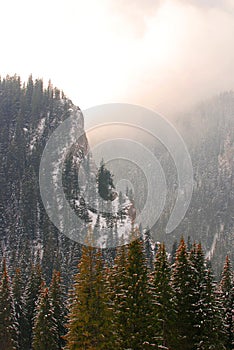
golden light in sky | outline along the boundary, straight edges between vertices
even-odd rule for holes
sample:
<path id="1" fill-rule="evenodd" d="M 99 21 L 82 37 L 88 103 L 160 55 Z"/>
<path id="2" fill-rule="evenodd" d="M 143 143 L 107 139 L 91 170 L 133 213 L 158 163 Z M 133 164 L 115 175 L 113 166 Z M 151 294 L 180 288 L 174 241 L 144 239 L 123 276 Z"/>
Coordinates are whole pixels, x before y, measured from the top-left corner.
<path id="1" fill-rule="evenodd" d="M 230 46 L 234 32 L 233 7 L 228 1 L 224 1 L 225 7 L 215 7 L 210 0 L 205 1 L 199 7 L 200 2 L 179 0 L 157 1 L 148 0 L 144 1 L 85 0 L 35 1 L 25 0 L 19 1 L 11 0 L 1 4 L 1 19 L 0 23 L 1 39 L 1 52 L 0 59 L 1 75 L 18 73 L 25 80 L 31 72 L 34 78 L 42 77 L 46 83 L 50 78 L 53 84 L 64 90 L 67 96 L 83 109 L 98 104 L 112 102 L 125 102 L 141 104 L 156 109 L 160 112 L 166 112 L 181 107 L 192 101 L 234 86 L 234 75 L 229 73 L 233 69 L 234 51 Z"/>

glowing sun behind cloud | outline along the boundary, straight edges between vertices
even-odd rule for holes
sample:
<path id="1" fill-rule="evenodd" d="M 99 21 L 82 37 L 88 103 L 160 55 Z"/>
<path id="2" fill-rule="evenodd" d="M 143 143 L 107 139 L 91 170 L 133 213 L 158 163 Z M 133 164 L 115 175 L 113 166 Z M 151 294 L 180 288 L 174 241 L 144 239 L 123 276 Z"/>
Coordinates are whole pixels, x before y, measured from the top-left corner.
<path id="1" fill-rule="evenodd" d="M 108 6 L 100 9 L 94 1 L 91 14 L 90 7 L 84 5 L 82 11 L 77 18 L 76 14 L 77 6 L 73 7 L 67 15 L 68 26 L 71 33 L 77 33 L 76 48 L 69 53 L 68 76 L 73 76 L 72 86 L 76 84 L 77 96 L 82 108 L 90 107 L 96 104 L 111 102 L 126 102 L 143 103 L 139 97 L 139 93 L 144 97 L 144 82 L 150 85 L 155 80 L 162 84 L 166 71 L 174 66 L 179 52 L 180 41 L 183 33 L 183 12 L 175 5 L 168 3 L 159 8 L 153 16 L 144 16 L 144 12 L 136 23 L 134 19 L 128 18 L 120 12 L 111 12 Z M 144 28 L 138 36 L 139 21 L 144 21 Z M 65 89 L 74 96 L 71 90 L 75 90 L 75 86 Z M 71 41 L 70 46 L 74 46 Z"/>
<path id="2" fill-rule="evenodd" d="M 1 35 L 1 52 L 0 59 L 1 75 L 18 73 L 26 80 L 31 72 L 34 78 L 42 77 L 46 83 L 49 79 L 60 88 L 78 105 L 83 109 L 98 104 L 112 102 L 124 102 L 142 104 L 162 112 L 187 104 L 216 92 L 234 87 L 234 77 L 233 73 L 234 51 L 231 44 L 234 27 L 233 13 L 230 7 L 209 6 L 209 0 L 204 7 L 193 0 L 188 1 L 182 0 L 136 0 L 120 1 L 108 0 L 69 0 L 32 2 L 28 0 L 10 0 L 2 4 L 0 28 Z"/>

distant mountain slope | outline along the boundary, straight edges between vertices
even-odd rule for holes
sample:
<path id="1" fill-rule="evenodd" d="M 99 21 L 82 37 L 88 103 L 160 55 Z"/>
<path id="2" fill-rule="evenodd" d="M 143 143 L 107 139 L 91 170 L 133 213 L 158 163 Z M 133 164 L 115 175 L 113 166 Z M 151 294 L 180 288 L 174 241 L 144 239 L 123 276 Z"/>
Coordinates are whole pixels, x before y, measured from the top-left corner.
<path id="1" fill-rule="evenodd" d="M 194 237 L 204 242 L 208 255 L 212 258 L 214 266 L 219 270 L 218 266 L 224 261 L 224 256 L 228 253 L 234 263 L 234 153 L 234 92 L 226 92 L 200 105 L 190 113 L 179 120 L 178 126 L 188 146 L 192 158 L 194 171 L 194 192 L 188 215 L 186 217 L 191 228 L 189 234 Z"/>
<path id="2" fill-rule="evenodd" d="M 178 117 L 175 124 L 185 141 L 192 159 L 194 174 L 194 188 L 192 200 L 188 211 L 184 219 L 179 226 L 173 233 L 174 238 L 178 241 L 179 235 L 190 236 L 192 240 L 201 241 L 205 250 L 207 251 L 207 257 L 211 258 L 216 272 L 218 273 L 227 253 L 234 263 L 234 251 L 233 247 L 234 239 L 234 179 L 233 179 L 234 167 L 234 93 L 229 91 L 199 105 L 190 112 Z M 166 241 L 171 242 L 172 237 L 168 237 Z"/>
<path id="3" fill-rule="evenodd" d="M 31 76 L 26 84 L 22 85 L 18 76 L 0 79 L 0 254 L 6 256 L 12 269 L 19 265 L 25 270 L 30 262 L 40 260 L 49 280 L 53 269 L 59 266 L 68 282 L 80 256 L 80 245 L 60 234 L 48 218 L 41 200 L 38 181 L 39 167 L 42 153 L 49 137 L 59 124 L 72 114 L 76 114 L 83 129 L 83 117 L 78 108 L 60 91 L 50 84 L 44 89 L 42 80 L 33 81 Z M 192 201 L 186 216 L 179 226 L 172 234 L 166 235 L 164 231 L 177 194 L 176 169 L 166 150 L 159 144 L 153 145 L 153 150 L 160 160 L 165 173 L 168 185 L 168 195 L 164 212 L 155 226 L 150 230 L 154 241 L 165 241 L 168 247 L 172 247 L 174 240 L 179 241 L 181 235 L 190 236 L 192 240 L 201 241 L 217 272 L 224 261 L 224 256 L 228 253 L 234 263 L 233 245 L 234 241 L 233 219 L 234 207 L 233 165 L 234 145 L 234 95 L 230 91 L 200 105 L 191 112 L 179 117 L 175 123 L 186 142 L 192 159 L 194 171 L 194 191 Z M 80 215 L 84 223 L 79 229 L 82 235 L 87 228 L 86 222 L 93 226 L 94 234 L 99 237 L 104 247 L 108 239 L 115 245 L 125 231 L 130 229 L 132 218 L 128 216 L 131 196 L 120 195 L 112 203 L 112 215 L 102 215 L 103 203 L 97 200 L 98 194 L 96 183 L 97 167 L 87 154 L 88 144 L 85 134 L 81 143 L 73 147 L 67 155 L 63 165 L 63 187 L 68 200 L 73 210 Z M 138 210 L 144 206 L 145 190 L 142 186 L 135 195 L 134 201 Z M 114 251 L 103 253 L 111 260 L 114 255 Z M 79 185 L 77 171 L 82 159 L 83 163 L 79 173 Z M 150 244 L 147 230 L 147 249 L 155 244 Z M 132 178 L 137 179 L 142 174 L 134 173 Z M 94 201 L 99 208 L 100 212 L 93 208 Z M 106 235 L 106 230 L 111 228 L 111 236 Z M 82 185 L 89 182 L 92 177 L 92 183 L 87 187 Z"/>

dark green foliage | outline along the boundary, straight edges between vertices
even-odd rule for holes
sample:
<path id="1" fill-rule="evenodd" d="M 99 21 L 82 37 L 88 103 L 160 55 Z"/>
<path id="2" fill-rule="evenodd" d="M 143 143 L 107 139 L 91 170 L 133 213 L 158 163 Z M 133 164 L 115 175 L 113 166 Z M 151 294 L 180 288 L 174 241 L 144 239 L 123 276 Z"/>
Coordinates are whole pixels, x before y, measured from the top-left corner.
<path id="1" fill-rule="evenodd" d="M 36 306 L 41 290 L 43 286 L 43 280 L 41 271 L 41 267 L 38 265 L 34 266 L 32 266 L 31 273 L 28 283 L 26 291 L 25 301 L 26 303 L 26 315 L 28 324 L 27 339 L 25 350 L 27 350 L 31 348 L 32 340 L 32 332 L 34 320 L 34 318 L 36 314 Z"/>
<path id="2" fill-rule="evenodd" d="M 42 269 L 47 285 L 51 282 L 53 269 L 61 270 L 66 287 L 68 289 L 74 269 L 80 257 L 80 246 L 58 233 L 57 229 L 51 224 L 41 202 L 38 183 L 38 173 L 41 156 L 47 141 L 54 129 L 66 118 L 70 116 L 70 110 L 74 106 L 59 89 L 52 87 L 51 81 L 45 90 L 42 79 L 34 80 L 31 75 L 24 86 L 17 75 L 0 79 L 0 256 L 6 255 L 14 281 L 12 286 L 5 266 L 2 275 L 0 313 L 0 327 L 1 331 L 0 346 L 6 349 L 16 347 L 18 338 L 20 349 L 27 350 L 31 348 L 32 325 L 37 313 L 37 305 L 42 279 L 39 264 Z M 107 289 L 100 276 L 112 286 L 113 290 L 107 298 L 100 298 L 100 307 L 108 320 L 108 324 L 119 324 L 118 331 L 111 330 L 108 334 L 104 333 L 106 347 L 113 348 L 113 343 L 121 348 L 130 328 L 130 339 L 126 347 L 141 347 L 143 337 L 154 341 L 158 344 L 176 349 L 222 349 L 224 343 L 227 349 L 233 348 L 233 285 L 230 263 L 226 262 L 219 290 L 216 292 L 212 276 L 199 245 L 191 246 L 190 240 L 184 250 L 181 245 L 176 258 L 174 253 L 177 249 L 177 243 L 173 247 L 171 261 L 176 264 L 171 268 L 172 274 L 171 283 L 165 254 L 160 247 L 155 266 L 154 294 L 151 294 L 153 282 L 145 266 L 145 255 L 148 265 L 152 268 L 154 260 L 151 250 L 149 236 L 146 236 L 144 258 L 136 246 L 132 245 L 132 256 L 127 249 L 121 257 L 123 264 L 107 271 L 103 268 L 101 259 L 97 268 L 101 290 Z M 195 174 L 195 189 L 192 202 L 187 217 L 182 224 L 187 234 L 200 234 L 207 239 L 206 246 L 210 246 L 215 232 L 220 233 L 220 240 L 217 244 L 216 265 L 220 264 L 220 256 L 226 254 L 223 245 L 229 237 L 229 232 L 233 232 L 233 223 L 229 218 L 233 216 L 232 203 L 233 195 L 231 157 L 233 133 L 233 107 L 233 92 L 222 96 L 208 108 L 203 106 L 198 116 L 203 125 L 210 123 L 212 127 L 204 128 L 204 133 L 209 132 L 208 139 L 199 126 L 198 147 L 193 148 L 191 155 L 193 159 Z M 79 190 L 76 163 L 69 154 L 64 163 L 64 187 L 67 197 L 73 199 L 74 208 Z M 112 200 L 115 196 L 113 178 L 103 163 L 100 168 L 98 178 L 99 193 L 106 200 Z M 77 210 L 86 223 L 90 220 L 87 209 L 88 204 L 96 200 L 96 193 L 88 193 L 87 197 L 80 201 L 80 206 Z M 49 304 L 53 299 L 59 300 L 60 288 L 58 280 L 54 277 L 49 294 Z M 111 216 L 107 222 L 113 229 L 113 234 L 109 238 L 110 242 L 116 242 L 118 226 Z M 60 317 L 55 315 L 56 303 L 54 303 L 54 317 L 58 322 L 59 335 L 63 334 L 63 310 Z M 147 332 L 137 331 L 134 339 L 132 329 L 138 328 L 141 322 L 145 323 Z M 169 307 L 176 323 L 173 327 L 167 318 Z M 133 305 L 134 300 L 141 300 L 142 294 L 146 298 L 139 308 Z M 84 167 L 89 175 L 92 165 L 87 157 Z M 98 216 L 96 230 L 97 237 L 103 230 Z M 173 298 L 170 306 L 171 299 L 163 298 L 162 289 L 167 296 L 172 292 Z M 116 312 L 110 316 L 106 309 L 106 305 Z M 155 307 L 153 315 L 150 310 L 150 299 Z M 124 219 L 126 212 L 119 211 L 120 220 Z M 103 327 L 99 318 L 95 327 Z M 133 194 L 131 189 L 127 195 L 133 200 Z M 102 253 L 111 263 L 107 252 Z M 189 139 L 191 135 L 186 129 L 186 134 Z M 229 259 L 233 260 L 232 248 Z M 14 274 L 16 267 L 22 269 Z M 39 267 L 30 267 L 37 262 Z M 63 346 L 60 337 L 58 346 Z M 120 208 L 123 199 L 120 194 Z M 174 335 L 174 331 L 178 331 L 178 337 Z M 111 345 L 107 345 L 110 335 Z M 63 308 L 58 300 L 57 306 Z M 142 310 L 148 310 L 144 316 Z M 151 329 L 156 330 L 152 336 Z M 195 138 L 191 136 L 192 144 Z M 106 325 L 106 319 L 101 321 Z"/>
<path id="3" fill-rule="evenodd" d="M 51 279 L 53 271 L 56 267 L 56 263 L 65 264 L 67 271 L 66 279 L 71 280 L 73 263 L 71 257 L 78 244 L 74 244 L 68 240 L 64 245 L 65 239 L 58 239 L 58 230 L 51 226 L 41 200 L 38 179 L 40 162 L 43 150 L 50 135 L 60 123 L 70 115 L 70 109 L 75 106 L 57 89 L 49 83 L 48 88 L 44 89 L 42 79 L 33 80 L 31 75 L 24 86 L 18 76 L 0 78 L 0 246 L 4 247 L 13 271 L 19 266 L 24 273 L 31 262 L 35 263 L 34 258 L 40 249 L 40 259 L 43 259 L 42 268 L 48 284 Z M 77 179 L 74 174 L 74 184 Z"/>
<path id="4" fill-rule="evenodd" d="M 223 315 L 225 330 L 225 343 L 226 349 L 233 349 L 234 347 L 234 285 L 233 274 L 231 265 L 229 257 L 227 255 L 225 264 L 223 269 L 222 276 L 219 288 L 220 288 L 220 296 L 222 304 L 223 310 Z"/>
<path id="5" fill-rule="evenodd" d="M 75 278 L 74 290 L 71 295 L 71 301 L 68 326 L 68 332 L 65 338 L 67 342 L 66 349 L 72 350 L 85 349 L 100 349 L 109 350 L 112 345 L 112 341 L 110 325 L 110 310 L 108 309 L 107 298 L 104 274 L 102 257 L 100 251 L 96 251 L 91 247 L 83 247 L 81 262 L 78 267 L 79 271 Z"/>
<path id="6" fill-rule="evenodd" d="M 51 307 L 53 311 L 53 315 L 55 322 L 56 320 L 55 329 L 55 333 L 56 333 L 58 337 L 57 346 L 58 344 L 58 349 L 62 349 L 65 344 L 63 337 L 64 336 L 66 332 L 65 323 L 65 318 L 67 313 L 64 295 L 62 290 L 60 273 L 56 271 L 54 271 L 49 291 L 49 296 Z"/>
<path id="7" fill-rule="evenodd" d="M 215 349 L 220 350 L 225 349 L 223 338 L 223 322 L 221 318 L 220 302 L 216 299 L 215 290 L 215 286 L 212 274 L 210 270 L 208 270 L 206 276 L 205 284 L 204 289 L 204 298 L 202 302 L 203 312 L 202 316 L 203 320 L 202 328 L 196 343 L 198 350 L 204 350 Z"/>
<path id="8" fill-rule="evenodd" d="M 124 314 L 125 306 L 124 301 L 126 296 L 125 292 L 128 288 L 126 271 L 127 261 L 128 247 L 124 245 L 119 247 L 118 247 L 115 258 L 114 262 L 114 266 L 110 269 L 108 275 L 107 275 L 108 295 L 112 312 L 113 339 L 114 349 L 118 350 L 122 349 L 125 339 L 125 312 Z"/>
<path id="9" fill-rule="evenodd" d="M 196 245 L 194 244 L 190 254 L 190 261 L 192 264 L 193 270 L 192 279 L 194 284 L 193 299 L 192 303 L 194 310 L 194 325 L 195 330 L 194 335 L 193 342 L 196 348 L 200 350 L 213 349 L 223 349 L 223 328 L 222 324 L 219 304 L 215 292 L 215 285 L 213 281 L 213 277 L 210 269 L 206 267 L 206 263 L 202 249 L 201 244 Z"/>
<path id="10" fill-rule="evenodd" d="M 100 196 L 105 200 L 112 200 L 114 199 L 112 190 L 114 189 L 113 179 L 113 175 L 111 173 L 108 169 L 106 169 L 104 162 L 102 162 L 99 169 L 98 174 L 97 180 L 98 184 L 98 191 Z"/>
<path id="11" fill-rule="evenodd" d="M 173 274 L 172 283 L 175 294 L 175 307 L 177 315 L 176 320 L 176 330 L 177 334 L 176 349 L 186 350 L 195 349 L 200 350 L 217 349 L 223 349 L 223 330 L 219 304 L 216 297 L 213 279 L 210 269 L 206 269 L 205 261 L 201 246 L 200 244 L 193 246 L 190 253 L 188 253 L 184 240 L 185 239 L 181 239 L 180 245 L 177 251 L 175 264 L 173 270 Z"/>
<path id="12" fill-rule="evenodd" d="M 58 332 L 57 321 L 54 317 L 54 310 L 49 298 L 49 293 L 47 287 L 41 291 L 36 311 L 36 315 L 34 321 L 33 333 L 32 350 L 56 350 L 60 349 L 59 342 L 59 337 Z"/>
<path id="13" fill-rule="evenodd" d="M 194 283 L 192 279 L 192 275 L 193 269 L 189 259 L 187 250 L 186 245 L 183 238 L 182 238 L 178 249 L 176 255 L 176 259 L 175 264 L 173 269 L 172 284 L 175 294 L 176 325 L 177 337 L 177 350 L 188 350 L 193 349 L 193 344 L 191 340 L 194 336 L 194 316 L 193 301 Z"/>
<path id="14" fill-rule="evenodd" d="M 171 285 L 171 268 L 168 261 L 166 252 L 164 244 L 160 244 L 156 255 L 155 268 L 153 274 L 154 298 L 154 314 L 156 326 L 156 330 L 159 343 L 166 348 L 172 348 L 176 340 L 176 328 L 175 323 L 176 315 L 174 301 L 174 292 Z"/>
<path id="15" fill-rule="evenodd" d="M 13 301 L 11 283 L 8 274 L 5 259 L 3 262 L 3 269 L 1 282 L 0 287 L 0 350 L 13 350 L 18 348 L 17 340 L 17 324 L 15 314 L 15 310 Z"/>
<path id="16" fill-rule="evenodd" d="M 83 246 L 83 252 L 70 301 L 70 310 L 67 322 L 68 334 L 64 326 L 67 302 L 61 286 L 60 273 L 54 271 L 49 290 L 45 286 L 39 265 L 32 265 L 29 280 L 23 279 L 19 268 L 14 274 L 12 285 L 4 261 L 0 289 L 0 350 L 59 349 L 63 348 L 76 350 L 83 349 L 154 349 L 187 350 L 233 349 L 233 274 L 229 259 L 227 258 L 221 280 L 217 288 L 210 270 L 207 266 L 200 244 L 194 244 L 188 254 L 183 238 L 177 251 L 176 262 L 173 266 L 169 265 L 164 244 L 159 244 L 154 263 L 154 272 L 148 271 L 142 240 L 136 237 L 128 246 L 122 246 L 117 250 L 114 266 L 105 267 L 101 251 Z M 27 283 L 26 294 L 23 290 Z"/>
<path id="17" fill-rule="evenodd" d="M 148 272 L 142 243 L 140 239 L 135 239 L 128 245 L 127 255 L 124 247 L 121 249 L 116 261 L 116 267 L 114 273 L 113 293 L 117 293 L 112 299 L 114 304 L 113 308 L 115 316 L 114 327 L 117 331 L 117 342 L 120 349 L 150 349 L 156 346 L 156 340 L 154 328 L 153 313 L 153 298 L 151 285 L 149 284 L 148 277 Z"/>
<path id="18" fill-rule="evenodd" d="M 206 330 L 205 322 L 206 315 L 208 311 L 207 308 L 209 308 L 209 301 L 206 299 L 209 298 L 207 291 L 207 284 L 206 286 L 207 278 L 207 272 L 205 264 L 205 260 L 202 249 L 200 244 L 190 245 L 189 261 L 192 267 L 191 274 L 193 286 L 193 292 L 191 298 L 191 302 L 193 314 L 192 323 L 194 329 L 193 332 L 193 338 L 190 342 L 198 346 L 197 341 L 200 341 L 203 335 Z"/>
<path id="19" fill-rule="evenodd" d="M 18 341 L 19 349 L 26 349 L 27 347 L 27 337 L 29 329 L 28 319 L 27 319 L 25 302 L 24 293 L 25 282 L 23 282 L 21 271 L 17 268 L 14 275 L 12 291 L 13 291 L 13 299 L 15 307 L 15 315 L 17 327 L 17 337 Z"/>
<path id="20" fill-rule="evenodd" d="M 37 181 L 34 168 L 31 165 L 26 171 L 22 179 L 22 201 L 24 204 L 22 210 L 22 219 L 23 227 L 27 227 L 28 231 L 28 234 L 35 239 L 35 235 L 37 219 L 38 214 L 37 209 Z"/>

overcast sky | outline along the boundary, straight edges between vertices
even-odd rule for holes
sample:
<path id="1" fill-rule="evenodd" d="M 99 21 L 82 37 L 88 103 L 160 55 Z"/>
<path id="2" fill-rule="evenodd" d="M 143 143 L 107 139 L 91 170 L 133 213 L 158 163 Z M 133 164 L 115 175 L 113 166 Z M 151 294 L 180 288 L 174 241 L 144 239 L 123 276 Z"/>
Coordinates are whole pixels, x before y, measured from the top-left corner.
<path id="1" fill-rule="evenodd" d="M 224 90 L 234 89 L 234 0 L 228 0 L 103 0 L 42 0 L 38 1 L 28 0 L 9 0 L 1 2 L 0 32 L 1 36 L 0 71 L 1 75 L 18 73 L 25 80 L 31 72 L 34 78 L 42 77 L 46 84 L 50 77 L 54 85 L 64 90 L 67 96 L 83 109 L 102 103 L 113 102 L 124 102 L 140 104 L 153 109 L 167 116 L 181 110 Z"/>

